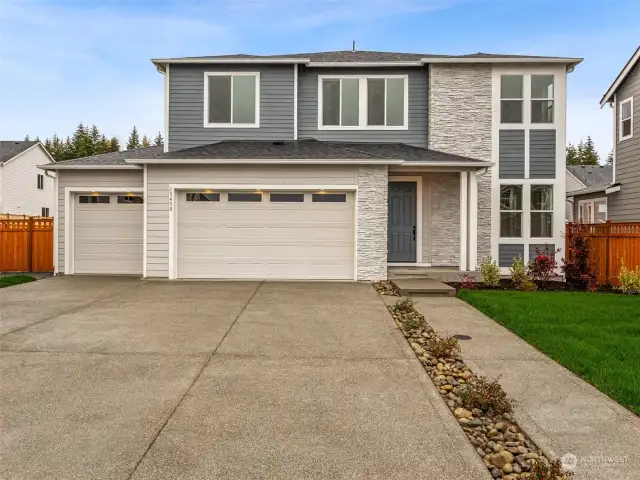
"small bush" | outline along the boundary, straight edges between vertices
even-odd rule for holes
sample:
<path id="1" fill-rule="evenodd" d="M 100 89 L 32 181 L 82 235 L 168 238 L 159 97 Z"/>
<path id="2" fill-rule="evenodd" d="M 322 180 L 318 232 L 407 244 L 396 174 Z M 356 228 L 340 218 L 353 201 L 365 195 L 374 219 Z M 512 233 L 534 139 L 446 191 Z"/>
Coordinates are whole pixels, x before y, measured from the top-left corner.
<path id="1" fill-rule="evenodd" d="M 460 277 L 461 279 L 461 288 L 464 289 L 476 289 L 477 287 L 477 283 L 474 277 L 471 276 L 467 274 L 465 274 Z"/>
<path id="2" fill-rule="evenodd" d="M 538 291 L 538 286 L 530 279 L 526 279 L 518 288 L 519 291 L 527 292 Z"/>
<path id="3" fill-rule="evenodd" d="M 629 295 L 634 294 L 640 294 L 640 266 L 636 266 L 633 270 L 628 269 L 622 260 L 622 264 L 620 269 L 620 273 L 618 277 L 620 284 L 621 285 L 617 288 L 624 293 Z"/>
<path id="4" fill-rule="evenodd" d="M 543 252 L 536 248 L 536 256 L 529 262 L 527 270 L 529 275 L 535 280 L 539 282 L 544 289 L 547 285 L 549 280 L 554 274 L 557 267 L 557 263 L 554 256 L 561 250 L 559 249 L 554 252 L 550 252 L 546 248 Z"/>
<path id="5" fill-rule="evenodd" d="M 527 480 L 566 480 L 573 476 L 573 472 L 567 472 L 563 470 L 560 460 L 557 459 L 549 464 L 539 461 L 531 462 L 533 463 L 532 468 L 527 477 Z"/>
<path id="6" fill-rule="evenodd" d="M 500 270 L 496 262 L 492 260 L 491 256 L 488 256 L 480 261 L 480 271 L 483 277 L 484 285 L 495 288 L 499 286 L 500 278 Z"/>
<path id="7" fill-rule="evenodd" d="M 575 288 L 586 289 L 593 291 L 597 288 L 597 276 L 589 260 L 590 251 L 587 233 L 585 224 L 571 224 L 566 227 L 570 233 L 570 239 L 568 249 L 566 253 L 567 257 L 562 259 L 563 264 L 561 269 L 565 276 L 567 282 Z"/>
<path id="8" fill-rule="evenodd" d="M 474 380 L 461 391 L 460 396 L 463 406 L 469 410 L 477 408 L 485 412 L 491 409 L 494 413 L 498 415 L 511 412 L 513 408 L 513 402 L 502 388 L 497 379 L 490 382 L 486 377 L 480 376 Z"/>
<path id="9" fill-rule="evenodd" d="M 527 273 L 527 269 L 524 263 L 522 256 L 518 256 L 518 258 L 514 258 L 510 270 L 511 279 L 516 289 L 521 290 L 523 285 L 527 282 L 531 281 Z"/>
<path id="10" fill-rule="evenodd" d="M 402 324 L 406 330 L 415 330 L 423 328 L 427 325 L 423 315 L 416 310 L 412 299 L 407 297 L 403 297 L 390 307 L 392 313 Z"/>
<path id="11" fill-rule="evenodd" d="M 460 347 L 458 339 L 450 336 L 444 338 L 434 333 L 431 338 L 426 342 L 426 346 L 431 355 L 437 358 L 456 358 L 460 353 Z"/>

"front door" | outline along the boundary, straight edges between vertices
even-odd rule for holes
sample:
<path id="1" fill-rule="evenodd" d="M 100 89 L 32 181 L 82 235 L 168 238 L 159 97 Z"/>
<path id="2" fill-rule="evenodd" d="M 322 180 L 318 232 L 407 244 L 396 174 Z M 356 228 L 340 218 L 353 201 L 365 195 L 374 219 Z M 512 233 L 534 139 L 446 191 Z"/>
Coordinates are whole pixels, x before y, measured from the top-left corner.
<path id="1" fill-rule="evenodd" d="M 388 207 L 388 262 L 416 262 L 416 238 L 417 182 L 389 182 Z"/>

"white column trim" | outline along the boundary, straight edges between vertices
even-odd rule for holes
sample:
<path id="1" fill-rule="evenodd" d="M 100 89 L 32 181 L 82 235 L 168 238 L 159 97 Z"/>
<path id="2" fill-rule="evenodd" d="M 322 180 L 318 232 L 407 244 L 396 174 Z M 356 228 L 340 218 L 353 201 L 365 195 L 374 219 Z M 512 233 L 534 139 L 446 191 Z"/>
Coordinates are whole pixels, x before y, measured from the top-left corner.
<path id="1" fill-rule="evenodd" d="M 293 115 L 293 139 L 296 140 L 298 139 L 298 65 L 294 63 L 293 68 L 294 89 L 293 90 L 294 94 Z"/>
<path id="2" fill-rule="evenodd" d="M 143 232 L 143 278 L 147 278 L 147 272 L 148 232 L 148 197 L 147 193 L 148 177 L 147 165 L 145 164 L 143 167 Z"/>
<path id="3" fill-rule="evenodd" d="M 468 172 L 462 171 L 460 174 L 460 257 L 459 268 L 462 272 L 467 270 L 467 259 L 468 219 Z"/>
<path id="4" fill-rule="evenodd" d="M 469 171 L 469 197 L 468 202 L 469 208 L 468 212 L 469 220 L 469 230 L 468 234 L 469 238 L 468 251 L 469 249 L 467 270 L 475 271 L 477 267 L 478 234 L 478 181 L 476 171 Z"/>
<path id="5" fill-rule="evenodd" d="M 165 153 L 169 151 L 169 86 L 170 64 L 167 64 L 166 66 L 164 82 L 164 133 L 164 145 L 163 149 Z"/>
<path id="6" fill-rule="evenodd" d="M 59 227 L 59 179 L 60 171 L 55 173 L 54 182 L 54 196 L 53 223 L 53 246 L 54 250 L 53 254 L 54 258 L 54 276 L 59 274 Z"/>

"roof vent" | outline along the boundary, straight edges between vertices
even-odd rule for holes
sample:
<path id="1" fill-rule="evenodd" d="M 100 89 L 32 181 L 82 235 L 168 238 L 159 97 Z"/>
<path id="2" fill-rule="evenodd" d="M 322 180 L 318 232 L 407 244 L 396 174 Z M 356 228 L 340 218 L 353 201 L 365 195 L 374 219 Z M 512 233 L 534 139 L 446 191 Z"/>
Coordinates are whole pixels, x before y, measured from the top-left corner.
<path id="1" fill-rule="evenodd" d="M 273 141 L 272 144 L 276 146 L 281 146 L 285 145 L 285 142 L 282 140 L 275 140 L 277 141 Z"/>

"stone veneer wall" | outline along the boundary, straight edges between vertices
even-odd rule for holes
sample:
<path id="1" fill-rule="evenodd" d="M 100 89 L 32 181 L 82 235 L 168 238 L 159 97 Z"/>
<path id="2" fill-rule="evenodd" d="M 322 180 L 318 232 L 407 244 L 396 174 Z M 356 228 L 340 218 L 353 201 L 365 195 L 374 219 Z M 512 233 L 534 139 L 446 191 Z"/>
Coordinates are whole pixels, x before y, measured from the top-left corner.
<path id="1" fill-rule="evenodd" d="M 357 206 L 357 280 L 382 280 L 387 278 L 388 185 L 388 173 L 386 165 L 360 165 L 357 172 L 358 197 Z"/>
<path id="2" fill-rule="evenodd" d="M 423 230 L 430 235 L 431 254 L 430 262 L 433 267 L 452 266 L 458 266 L 460 254 L 460 174 L 456 172 L 443 172 L 441 173 L 430 173 L 423 177 L 423 186 L 431 195 L 430 203 L 431 207 L 430 224 L 423 226 Z M 425 180 L 429 181 L 429 186 L 425 185 Z"/>
<path id="3" fill-rule="evenodd" d="M 492 66 L 482 65 L 432 65 L 430 66 L 429 113 L 429 148 L 449 153 L 466 156 L 485 161 L 491 161 L 492 145 Z M 478 260 L 491 253 L 491 174 L 488 172 L 478 178 Z M 439 245 L 434 239 L 432 247 L 432 255 L 438 253 Z M 456 258 L 456 265 L 459 261 L 459 248 Z M 459 196 L 459 183 L 456 191 Z"/>

